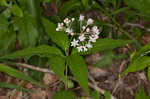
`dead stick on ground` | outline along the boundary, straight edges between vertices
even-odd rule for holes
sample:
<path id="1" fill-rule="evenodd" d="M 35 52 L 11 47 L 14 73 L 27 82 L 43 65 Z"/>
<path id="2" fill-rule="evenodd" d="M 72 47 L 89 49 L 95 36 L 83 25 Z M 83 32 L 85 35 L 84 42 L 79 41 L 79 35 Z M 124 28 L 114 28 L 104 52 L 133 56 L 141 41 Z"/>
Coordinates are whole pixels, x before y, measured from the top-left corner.
<path id="1" fill-rule="evenodd" d="M 16 63 L 16 65 L 20 66 L 31 69 L 35 70 L 46 73 L 55 74 L 55 73 L 47 69 L 45 69 L 33 66 L 34 65 L 30 65 L 23 63 Z M 96 90 L 102 94 L 104 94 L 104 90 L 98 87 L 94 79 L 90 76 L 89 79 L 91 79 L 93 83 L 88 83 L 88 85 L 92 88 Z"/>
<path id="2" fill-rule="evenodd" d="M 98 87 L 96 82 L 93 77 L 89 74 L 88 77 L 92 82 L 92 84 L 90 83 L 88 83 L 88 85 L 102 94 L 106 93 L 105 92 L 104 90 Z"/>
<path id="3" fill-rule="evenodd" d="M 125 23 L 125 25 L 126 25 L 139 28 L 143 29 L 149 32 L 150 32 L 150 29 L 149 28 L 145 28 L 143 25 L 139 24 L 129 23 Z"/>
<path id="4" fill-rule="evenodd" d="M 47 73 L 56 74 L 48 69 L 41 68 L 30 65 L 22 63 L 16 63 L 16 65 L 20 66 L 31 69 L 42 72 Z"/>

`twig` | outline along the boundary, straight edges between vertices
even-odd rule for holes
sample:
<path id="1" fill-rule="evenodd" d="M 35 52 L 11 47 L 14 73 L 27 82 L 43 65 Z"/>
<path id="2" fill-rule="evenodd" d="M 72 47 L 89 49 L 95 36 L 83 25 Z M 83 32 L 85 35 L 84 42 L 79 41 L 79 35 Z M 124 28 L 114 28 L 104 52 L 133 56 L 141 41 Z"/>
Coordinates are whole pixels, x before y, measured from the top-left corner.
<path id="1" fill-rule="evenodd" d="M 149 32 L 150 32 L 150 29 L 149 28 L 145 28 L 143 25 L 139 24 L 129 23 L 125 23 L 125 25 L 127 25 L 140 28 L 145 30 Z"/>
<path id="2" fill-rule="evenodd" d="M 102 89 L 98 87 L 96 82 L 92 76 L 88 75 L 88 77 L 92 82 L 93 83 L 88 83 L 88 85 L 92 88 L 96 90 L 102 94 L 104 95 L 105 91 Z"/>
<path id="3" fill-rule="evenodd" d="M 105 91 L 104 93 L 104 90 L 103 90 L 96 85 L 91 83 L 88 83 L 89 86 L 99 92 L 104 95 Z"/>
<path id="4" fill-rule="evenodd" d="M 31 65 L 30 65 L 23 63 L 14 63 L 19 66 L 20 66 L 31 69 L 42 72 L 47 73 L 54 74 L 56 74 L 48 69 L 41 68 Z"/>
<path id="5" fill-rule="evenodd" d="M 119 77 L 117 82 L 112 92 L 113 95 L 114 93 L 121 84 L 123 84 L 122 77 L 121 79 L 120 74 L 124 65 L 126 64 L 126 60 L 124 60 L 121 64 L 119 70 Z"/>

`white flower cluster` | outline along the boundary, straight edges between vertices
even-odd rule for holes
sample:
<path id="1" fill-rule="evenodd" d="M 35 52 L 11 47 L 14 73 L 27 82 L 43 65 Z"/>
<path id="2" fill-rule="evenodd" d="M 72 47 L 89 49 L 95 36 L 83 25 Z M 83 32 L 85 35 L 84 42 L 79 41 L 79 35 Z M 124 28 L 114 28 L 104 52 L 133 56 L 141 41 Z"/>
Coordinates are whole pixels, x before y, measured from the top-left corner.
<path id="1" fill-rule="evenodd" d="M 96 42 L 96 41 L 99 37 L 100 32 L 98 27 L 97 26 L 93 26 L 93 21 L 94 23 L 93 19 L 90 18 L 87 20 L 87 23 L 85 19 L 86 18 L 82 15 L 80 15 L 79 20 L 78 20 L 80 24 L 80 31 L 81 32 L 77 33 L 72 29 L 72 24 L 75 20 L 75 18 L 70 19 L 68 18 L 64 19 L 64 22 L 60 23 L 58 23 L 58 28 L 57 26 L 56 31 L 64 31 L 72 38 L 71 45 L 72 46 L 77 48 L 78 52 L 87 51 L 88 51 L 88 49 L 92 48 L 92 43 Z M 85 21 L 86 23 L 84 24 L 83 20 L 84 21 Z"/>

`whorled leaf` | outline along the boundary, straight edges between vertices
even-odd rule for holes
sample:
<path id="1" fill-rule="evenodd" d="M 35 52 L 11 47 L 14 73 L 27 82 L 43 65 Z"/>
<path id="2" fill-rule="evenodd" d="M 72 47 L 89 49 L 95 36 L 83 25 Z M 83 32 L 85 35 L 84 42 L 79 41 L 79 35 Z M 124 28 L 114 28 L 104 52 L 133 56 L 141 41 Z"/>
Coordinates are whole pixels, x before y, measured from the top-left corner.
<path id="1" fill-rule="evenodd" d="M 67 64 L 68 64 L 71 71 L 73 75 L 78 82 L 79 84 L 88 95 L 89 95 L 88 80 L 88 70 L 86 66 L 85 62 L 83 58 L 77 54 L 75 54 L 70 56 L 69 56 L 67 60 Z"/>
<path id="2" fill-rule="evenodd" d="M 3 88 L 18 89 L 17 90 L 28 92 L 33 92 L 33 91 L 19 86 L 9 83 L 5 82 L 0 82 L 0 87 Z"/>
<path id="3" fill-rule="evenodd" d="M 38 55 L 41 56 L 41 55 L 45 57 L 49 57 L 51 55 L 62 55 L 63 56 L 61 52 L 57 47 L 45 45 L 39 45 L 41 46 L 28 48 L 18 51 L 17 51 L 11 54 L 0 57 L 0 59 L 13 59 L 20 58 L 24 58 L 28 57 L 29 58 L 34 55 Z"/>
<path id="4" fill-rule="evenodd" d="M 138 58 L 139 57 L 141 57 L 147 55 L 149 52 L 150 54 L 150 43 L 147 44 L 140 49 L 140 50 L 135 53 L 135 55 L 131 58 L 131 62 L 132 61 Z"/>
<path id="5" fill-rule="evenodd" d="M 142 70 L 149 66 L 150 66 L 150 57 L 146 56 L 142 56 L 144 57 L 140 57 L 133 61 L 132 61 L 128 67 L 122 74 L 123 75 L 130 72 L 134 72 Z"/>
<path id="6" fill-rule="evenodd" d="M 19 43 L 22 48 L 32 47 L 36 45 L 38 41 L 39 37 L 39 35 L 35 21 L 35 19 L 33 17 L 29 16 L 25 16 L 20 18 L 16 17 L 14 18 L 13 23 L 13 24 L 15 31 L 18 31 L 18 35 L 17 35 Z"/>
<path id="7" fill-rule="evenodd" d="M 28 81 L 39 86 L 44 87 L 40 82 L 38 82 L 30 77 L 19 71 L 6 65 L 2 64 L 0 64 L 0 72 L 6 73 L 7 74 L 13 77 L 17 78 Z"/>
<path id="8" fill-rule="evenodd" d="M 93 42 L 93 47 L 86 52 L 80 52 L 79 54 L 83 55 L 99 52 L 100 51 L 111 50 L 115 48 L 121 47 L 131 43 L 133 42 L 129 40 L 115 39 L 111 39 L 105 38 L 103 39 L 98 39 L 94 44 Z M 73 54 L 74 54 L 78 53 L 76 49 L 74 49 L 72 53 Z"/>
<path id="9" fill-rule="evenodd" d="M 58 32 L 56 30 L 56 25 L 48 20 L 49 19 L 43 18 L 42 17 L 42 21 L 45 28 L 45 30 L 47 34 L 54 43 L 55 43 L 65 51 L 69 48 L 69 40 L 67 34 L 64 32 L 60 32 L 62 31 Z"/>

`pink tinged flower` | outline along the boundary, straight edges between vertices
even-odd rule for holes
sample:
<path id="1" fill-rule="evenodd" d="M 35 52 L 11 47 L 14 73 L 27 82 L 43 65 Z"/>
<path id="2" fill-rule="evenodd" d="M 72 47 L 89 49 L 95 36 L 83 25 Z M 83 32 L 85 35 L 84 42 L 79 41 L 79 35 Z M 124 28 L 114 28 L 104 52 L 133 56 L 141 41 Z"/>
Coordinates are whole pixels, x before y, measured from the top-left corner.
<path id="1" fill-rule="evenodd" d="M 82 36 L 79 36 L 79 40 L 82 41 L 84 41 L 86 39 L 84 35 L 80 35 Z"/>
<path id="2" fill-rule="evenodd" d="M 83 21 L 85 16 L 81 15 L 80 14 L 79 21 Z"/>
<path id="3" fill-rule="evenodd" d="M 85 45 L 87 48 L 92 48 L 92 46 L 90 42 Z"/>
<path id="4" fill-rule="evenodd" d="M 87 25 L 93 24 L 94 20 L 93 22 L 93 19 L 89 18 L 87 22 Z"/>
<path id="5" fill-rule="evenodd" d="M 93 38 L 98 39 L 99 37 L 97 34 L 96 35 L 92 35 Z"/>
<path id="6" fill-rule="evenodd" d="M 99 28 L 98 30 L 97 26 L 93 26 L 92 28 L 92 32 L 95 34 L 99 34 Z"/>
<path id="7" fill-rule="evenodd" d="M 78 41 L 78 40 L 73 39 L 72 43 L 71 41 L 71 46 L 76 47 L 78 44 L 79 46 Z"/>
<path id="8" fill-rule="evenodd" d="M 78 52 L 84 51 L 83 50 L 83 46 L 78 46 L 80 47 L 77 47 Z"/>
<path id="9" fill-rule="evenodd" d="M 96 42 L 96 39 L 95 38 L 90 36 L 89 41 L 92 42 Z"/>

